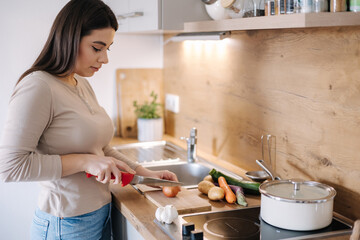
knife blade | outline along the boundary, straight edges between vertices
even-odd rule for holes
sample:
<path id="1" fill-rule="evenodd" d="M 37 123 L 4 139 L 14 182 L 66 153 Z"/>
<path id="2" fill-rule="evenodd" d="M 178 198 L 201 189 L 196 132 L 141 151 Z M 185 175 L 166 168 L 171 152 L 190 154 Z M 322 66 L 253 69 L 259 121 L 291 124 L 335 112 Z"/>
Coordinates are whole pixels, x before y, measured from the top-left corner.
<path id="1" fill-rule="evenodd" d="M 128 183 L 133 185 L 136 184 L 142 184 L 154 186 L 180 186 L 184 184 L 181 182 L 179 182 L 167 180 L 156 178 L 147 177 L 138 175 L 134 175 L 134 176 L 130 183 Z"/>
<path id="2" fill-rule="evenodd" d="M 121 185 L 125 186 L 129 184 L 133 185 L 138 184 L 144 184 L 154 186 L 179 186 L 183 185 L 183 183 L 174 181 L 167 180 L 156 178 L 147 177 L 133 174 L 125 172 L 121 172 L 121 180 L 122 178 Z M 93 176 L 92 174 L 86 173 L 86 176 L 89 178 Z M 112 174 L 111 179 L 115 179 L 115 178 Z"/>

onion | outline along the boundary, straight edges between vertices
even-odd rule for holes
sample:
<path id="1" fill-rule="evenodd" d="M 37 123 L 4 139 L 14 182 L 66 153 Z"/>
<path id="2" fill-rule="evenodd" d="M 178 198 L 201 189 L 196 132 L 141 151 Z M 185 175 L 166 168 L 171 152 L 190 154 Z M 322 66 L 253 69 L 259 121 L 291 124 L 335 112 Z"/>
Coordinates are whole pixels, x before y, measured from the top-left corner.
<path id="1" fill-rule="evenodd" d="M 173 187 L 163 187 L 162 192 L 163 190 L 164 195 L 168 197 L 175 197 L 181 189 L 179 186 L 175 186 Z"/>

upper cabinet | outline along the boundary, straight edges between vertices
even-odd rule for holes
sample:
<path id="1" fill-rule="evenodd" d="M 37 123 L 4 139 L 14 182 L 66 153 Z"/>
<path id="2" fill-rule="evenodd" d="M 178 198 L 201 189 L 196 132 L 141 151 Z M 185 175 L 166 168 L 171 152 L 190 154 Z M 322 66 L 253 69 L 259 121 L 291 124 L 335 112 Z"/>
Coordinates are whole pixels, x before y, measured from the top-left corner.
<path id="1" fill-rule="evenodd" d="M 175 32 L 183 31 L 185 22 L 205 21 L 211 19 L 206 12 L 203 2 L 199 0 L 105 0 L 104 2 L 109 5 L 114 12 L 118 19 L 119 24 L 119 28 L 118 32 L 136 33 L 139 32 L 161 33 L 166 32 L 177 31 Z"/>

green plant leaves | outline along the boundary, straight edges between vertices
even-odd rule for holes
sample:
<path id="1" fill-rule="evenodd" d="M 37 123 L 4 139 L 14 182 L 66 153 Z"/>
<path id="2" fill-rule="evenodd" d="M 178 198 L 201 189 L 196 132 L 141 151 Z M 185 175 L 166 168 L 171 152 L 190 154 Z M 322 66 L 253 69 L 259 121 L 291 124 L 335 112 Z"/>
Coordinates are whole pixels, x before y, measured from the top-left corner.
<path id="1" fill-rule="evenodd" d="M 138 118 L 152 119 L 161 117 L 158 111 L 161 106 L 161 104 L 156 102 L 158 95 L 153 92 L 155 91 L 152 91 L 150 95 L 153 99 L 150 103 L 147 101 L 143 104 L 138 104 L 136 100 L 135 102 L 134 100 L 133 105 L 135 108 L 135 114 L 136 114 Z"/>

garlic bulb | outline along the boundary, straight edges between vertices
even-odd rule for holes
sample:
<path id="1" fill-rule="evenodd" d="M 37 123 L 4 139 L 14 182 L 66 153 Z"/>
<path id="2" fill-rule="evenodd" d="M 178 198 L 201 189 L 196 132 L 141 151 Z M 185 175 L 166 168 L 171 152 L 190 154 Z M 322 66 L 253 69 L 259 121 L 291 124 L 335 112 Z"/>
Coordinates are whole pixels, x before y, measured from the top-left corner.
<path id="1" fill-rule="evenodd" d="M 178 217 L 178 213 L 176 208 L 172 205 L 167 205 L 164 207 L 159 207 L 156 211 L 155 216 L 158 221 L 163 223 L 170 224 Z"/>
<path id="2" fill-rule="evenodd" d="M 160 222 L 162 222 L 162 218 L 161 217 L 163 210 L 164 212 L 164 207 L 160 207 L 158 208 L 157 209 L 155 215 L 156 219 Z"/>

